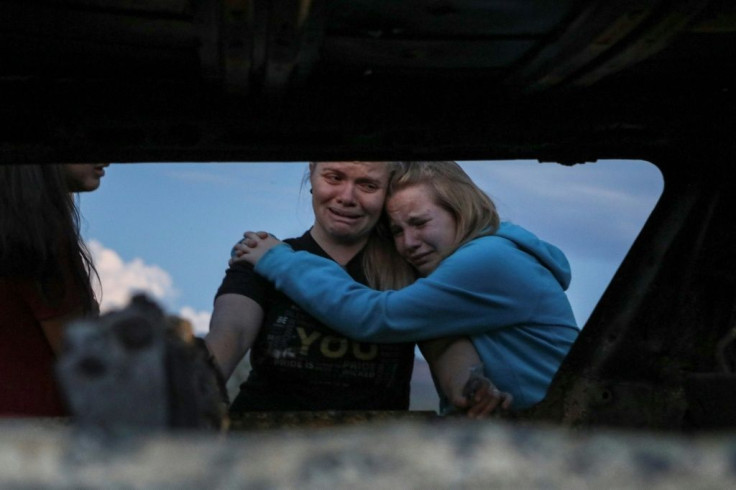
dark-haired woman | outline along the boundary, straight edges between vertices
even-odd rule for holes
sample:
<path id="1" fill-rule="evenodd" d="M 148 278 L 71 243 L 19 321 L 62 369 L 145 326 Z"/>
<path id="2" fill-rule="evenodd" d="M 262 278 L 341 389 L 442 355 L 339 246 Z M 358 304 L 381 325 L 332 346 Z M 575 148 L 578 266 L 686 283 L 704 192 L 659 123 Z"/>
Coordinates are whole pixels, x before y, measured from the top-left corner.
<path id="1" fill-rule="evenodd" d="M 0 416 L 64 416 L 68 414 L 54 377 L 54 361 L 61 348 L 64 326 L 70 320 L 83 315 L 96 315 L 99 308 L 89 279 L 96 274 L 91 258 L 80 236 L 79 225 L 80 216 L 72 193 L 93 191 L 98 188 L 107 164 L 25 164 L 0 166 Z"/>

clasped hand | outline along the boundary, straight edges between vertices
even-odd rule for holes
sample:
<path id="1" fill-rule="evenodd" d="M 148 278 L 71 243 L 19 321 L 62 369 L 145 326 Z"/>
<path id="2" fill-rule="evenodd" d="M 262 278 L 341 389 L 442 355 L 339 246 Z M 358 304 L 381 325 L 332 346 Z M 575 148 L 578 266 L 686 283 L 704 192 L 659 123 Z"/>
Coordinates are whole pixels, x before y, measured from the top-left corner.
<path id="1" fill-rule="evenodd" d="M 513 400 L 513 396 L 509 393 L 501 391 L 494 385 L 490 379 L 482 375 L 472 374 L 463 387 L 462 392 L 450 394 L 449 400 L 454 409 L 464 411 L 467 418 L 478 419 L 486 418 L 498 409 L 507 410 L 511 407 Z"/>
<path id="2" fill-rule="evenodd" d="M 256 264 L 264 254 L 277 245 L 284 243 L 265 231 L 252 232 L 248 231 L 244 233 L 244 238 L 234 246 L 229 263 L 230 266 L 240 263 L 248 263 L 255 266 Z"/>

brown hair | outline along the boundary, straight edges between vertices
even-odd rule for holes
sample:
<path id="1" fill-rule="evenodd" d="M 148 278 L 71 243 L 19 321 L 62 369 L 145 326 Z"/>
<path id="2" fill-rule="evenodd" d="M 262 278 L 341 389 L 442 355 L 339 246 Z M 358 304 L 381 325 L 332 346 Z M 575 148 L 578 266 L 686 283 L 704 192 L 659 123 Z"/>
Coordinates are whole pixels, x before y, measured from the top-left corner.
<path id="1" fill-rule="evenodd" d="M 61 300 L 67 292 L 65 279 L 70 273 L 73 285 L 78 289 L 86 312 L 93 312 L 96 303 L 89 279 L 97 274 L 88 251 L 81 238 L 79 230 L 80 214 L 72 196 L 68 191 L 61 164 L 23 164 L 19 165 L 0 165 L 0 267 L 0 277 L 32 279 L 37 283 L 44 299 L 51 304 Z"/>

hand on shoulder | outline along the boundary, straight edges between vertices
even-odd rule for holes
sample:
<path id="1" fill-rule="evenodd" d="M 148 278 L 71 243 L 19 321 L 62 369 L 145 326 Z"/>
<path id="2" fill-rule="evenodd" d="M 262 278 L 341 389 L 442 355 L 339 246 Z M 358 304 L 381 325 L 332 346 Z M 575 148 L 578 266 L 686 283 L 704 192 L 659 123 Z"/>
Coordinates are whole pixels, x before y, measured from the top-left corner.
<path id="1" fill-rule="evenodd" d="M 234 246 L 231 252 L 231 257 L 228 263 L 230 266 L 240 263 L 249 263 L 255 266 L 262 256 L 272 248 L 283 242 L 267 232 L 263 231 L 254 232 L 252 231 L 245 231 L 243 239 Z"/>

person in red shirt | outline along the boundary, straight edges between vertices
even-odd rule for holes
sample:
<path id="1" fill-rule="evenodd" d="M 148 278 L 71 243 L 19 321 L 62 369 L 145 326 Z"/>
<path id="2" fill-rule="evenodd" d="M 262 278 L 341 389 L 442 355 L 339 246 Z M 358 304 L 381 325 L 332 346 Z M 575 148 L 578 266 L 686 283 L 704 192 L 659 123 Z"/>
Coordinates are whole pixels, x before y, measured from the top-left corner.
<path id="1" fill-rule="evenodd" d="M 62 346 L 64 325 L 70 320 L 83 315 L 98 315 L 98 306 L 90 281 L 96 272 L 89 253 L 81 238 L 79 228 L 80 215 L 72 193 L 93 191 L 98 188 L 108 164 L 23 164 L 19 165 L 0 165 L 0 286 L 0 416 L 67 416 L 68 412 L 55 379 L 54 362 Z"/>

